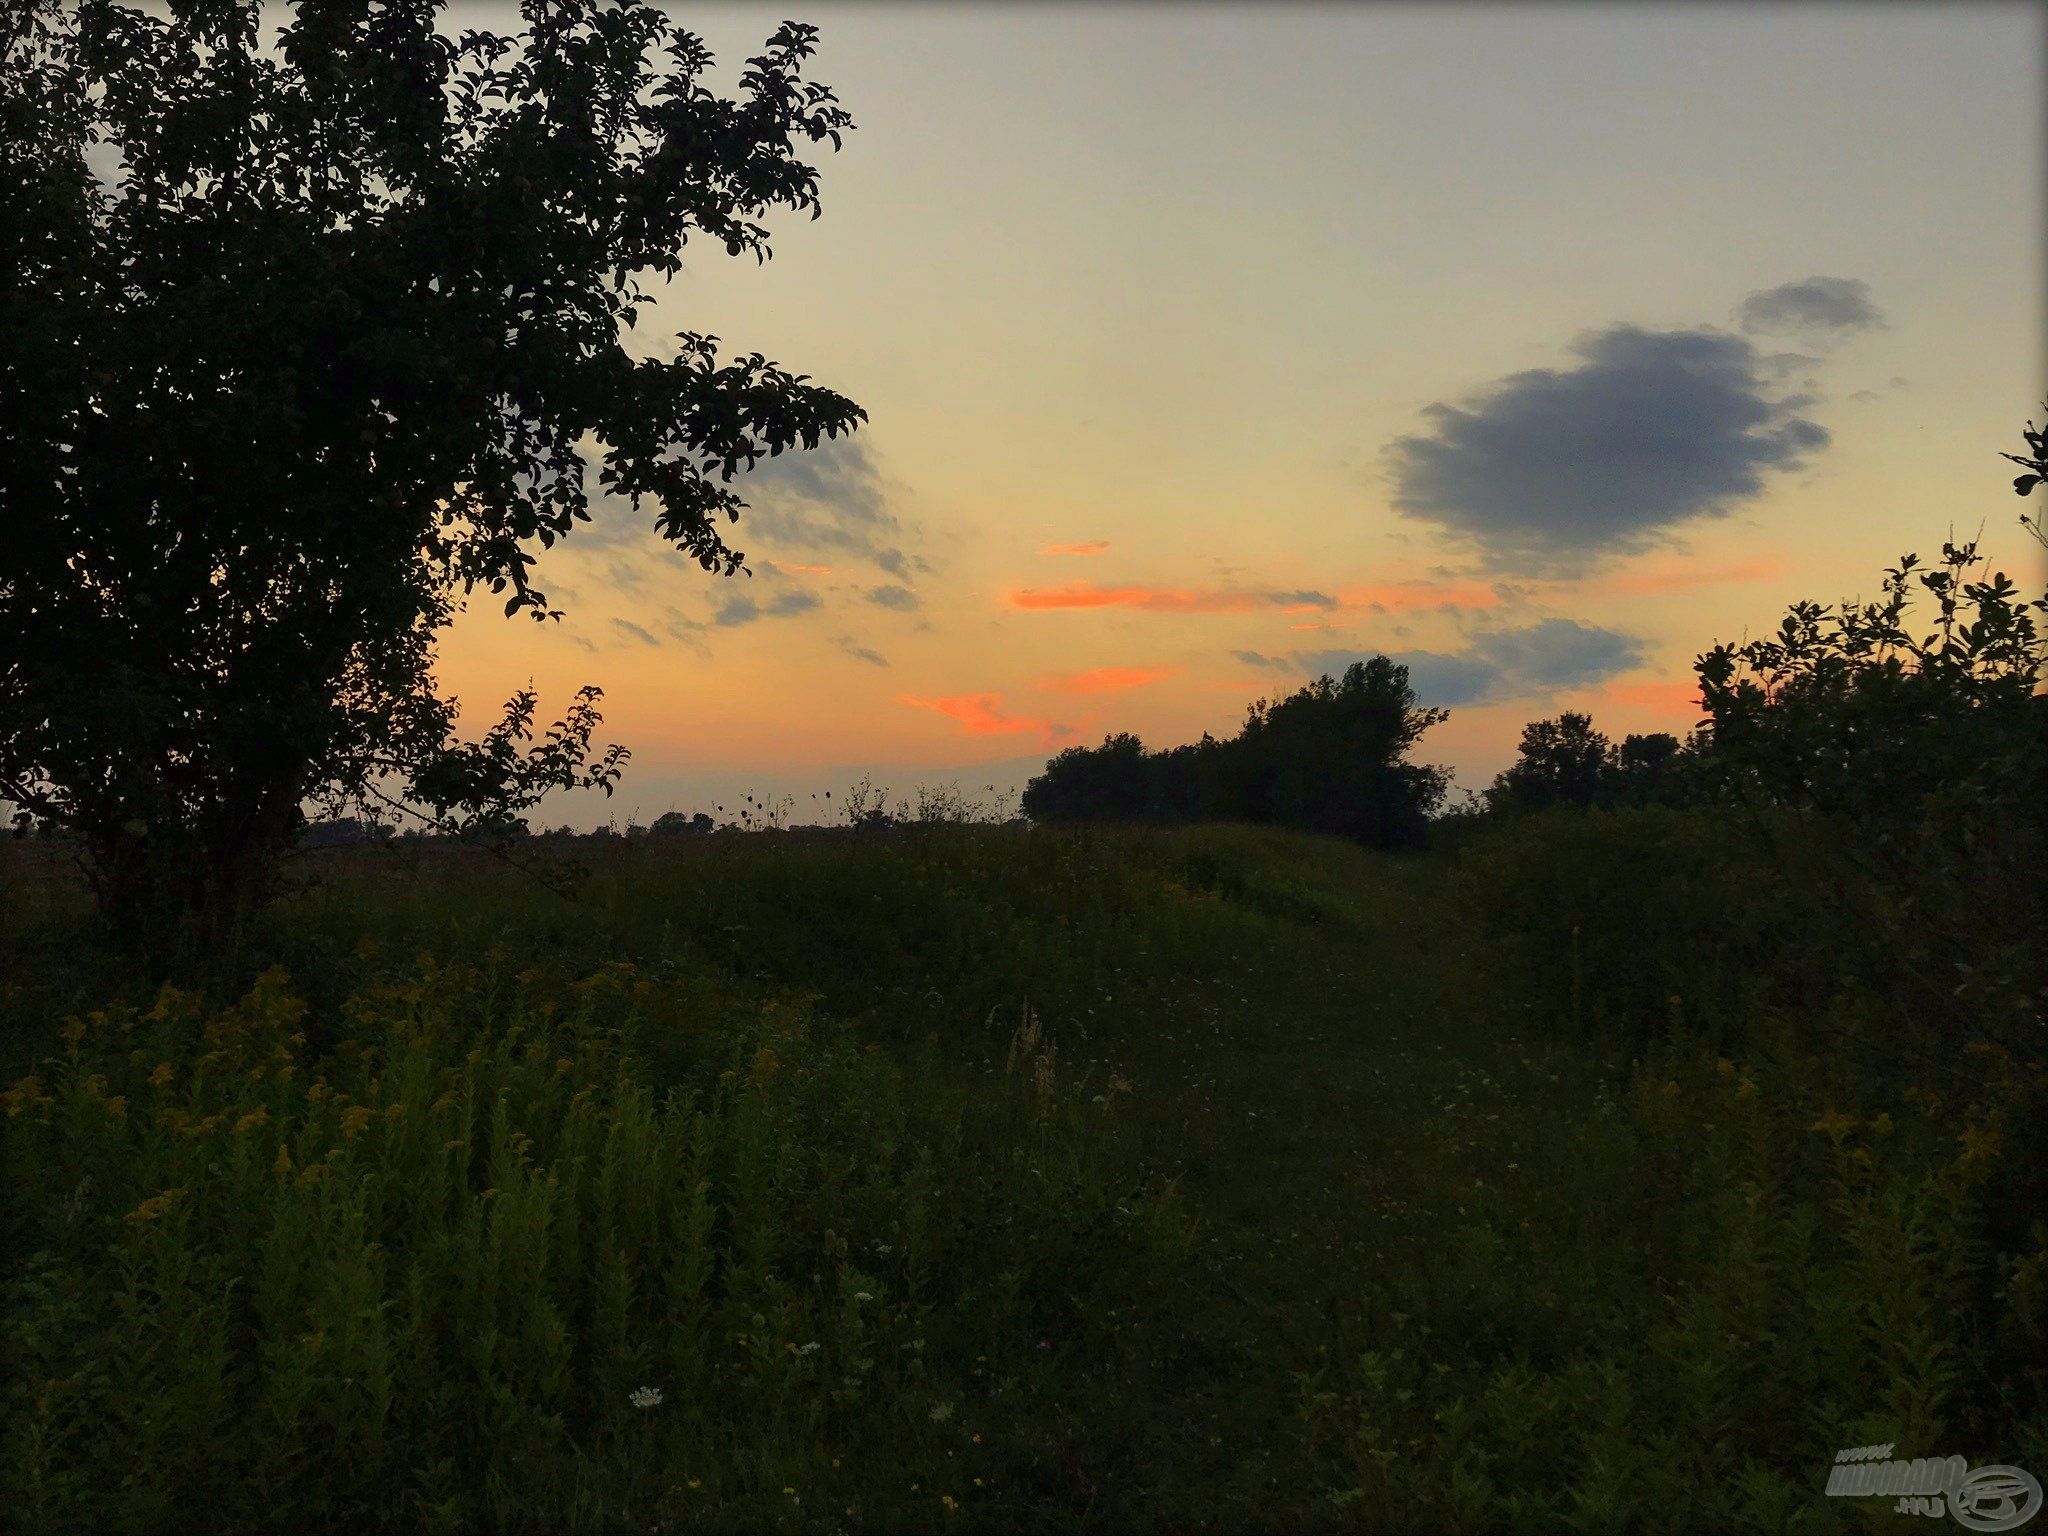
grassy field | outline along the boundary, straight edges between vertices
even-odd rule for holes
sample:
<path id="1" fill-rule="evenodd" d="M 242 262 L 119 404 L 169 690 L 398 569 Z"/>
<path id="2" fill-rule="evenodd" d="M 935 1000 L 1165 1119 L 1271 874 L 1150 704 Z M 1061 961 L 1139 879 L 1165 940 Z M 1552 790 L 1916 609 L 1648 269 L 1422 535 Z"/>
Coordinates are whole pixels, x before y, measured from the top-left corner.
<path id="1" fill-rule="evenodd" d="M 944 827 L 875 834 L 741 834 L 586 845 L 574 901 L 490 860 L 453 850 L 333 854 L 223 968 L 235 984 L 159 989 L 92 945 L 63 881 L 13 871 L 1 1020 L 8 1070 L 5 1500 L 15 1529 L 1825 1530 L 1905 1527 L 1886 1501 L 1822 1496 L 1836 1451 L 1869 1443 L 2048 1470 L 2042 1221 L 2008 1198 L 2030 1178 L 2018 1123 L 2041 1071 L 1994 1041 L 1902 1057 L 1877 1001 L 1844 978 L 1790 977 L 1757 946 L 1770 921 L 1704 875 L 1734 867 L 1716 831 L 1645 812 L 1401 859 L 1252 828 L 1080 833 Z"/>

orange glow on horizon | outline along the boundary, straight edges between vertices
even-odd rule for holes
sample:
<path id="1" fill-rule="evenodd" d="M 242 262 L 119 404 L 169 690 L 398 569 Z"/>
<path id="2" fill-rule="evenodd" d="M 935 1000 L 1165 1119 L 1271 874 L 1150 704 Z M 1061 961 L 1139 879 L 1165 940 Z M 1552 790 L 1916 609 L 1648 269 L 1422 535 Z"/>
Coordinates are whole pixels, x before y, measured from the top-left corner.
<path id="1" fill-rule="evenodd" d="M 1063 555 L 1086 556 L 1102 553 L 1110 547 L 1109 540 L 1074 543 L 1053 543 L 1041 547 L 1038 553 L 1048 555 Z"/>

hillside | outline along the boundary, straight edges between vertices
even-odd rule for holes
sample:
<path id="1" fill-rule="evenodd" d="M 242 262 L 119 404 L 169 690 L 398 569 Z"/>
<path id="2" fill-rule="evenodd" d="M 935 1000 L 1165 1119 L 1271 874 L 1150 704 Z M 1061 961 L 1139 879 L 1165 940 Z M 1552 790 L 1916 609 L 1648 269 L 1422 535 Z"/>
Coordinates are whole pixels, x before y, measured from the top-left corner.
<path id="1" fill-rule="evenodd" d="M 19 1071 L 9 1108 L 6 1496 L 23 1528 L 206 1527 L 589 1529 L 1618 1529 L 1833 1528 L 1854 1511 L 1817 1493 L 1844 1445 L 2001 1446 L 2021 1466 L 2048 1460 L 2040 1411 L 1956 1340 L 1986 1324 L 2022 1348 L 2039 1258 L 1992 1300 L 1982 1292 L 1980 1203 L 2000 1172 L 1998 1063 L 1986 1057 L 1977 1105 L 1839 1072 L 1825 1040 L 1690 1021 L 1685 997 L 1632 1017 L 1662 944 L 1698 946 L 1660 920 L 1652 868 L 1623 912 L 1597 905 L 1550 846 L 1542 913 L 1519 888 L 1511 845 L 1396 859 L 1332 841 L 1231 827 L 1115 834 L 940 828 L 870 836 L 726 835 L 590 847 L 575 900 L 469 854 L 333 853 L 242 957 L 242 1000 L 134 991 L 21 881 L 3 1019 Z M 1518 913 L 1571 926 L 1568 993 L 1517 944 Z M 1687 847 L 1684 817 L 1617 813 L 1597 833 L 1638 852 Z"/>

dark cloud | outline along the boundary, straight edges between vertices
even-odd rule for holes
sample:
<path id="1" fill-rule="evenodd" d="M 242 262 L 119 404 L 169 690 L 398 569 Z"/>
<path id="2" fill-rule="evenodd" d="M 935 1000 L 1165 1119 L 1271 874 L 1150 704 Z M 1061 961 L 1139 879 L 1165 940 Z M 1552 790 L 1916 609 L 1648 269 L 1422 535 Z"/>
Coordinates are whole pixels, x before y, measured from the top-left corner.
<path id="1" fill-rule="evenodd" d="M 660 642 L 657 637 L 641 626 L 626 620 L 615 618 L 610 621 L 614 628 L 624 635 L 649 646 L 658 646 Z"/>
<path id="2" fill-rule="evenodd" d="M 883 480 L 862 436 L 852 435 L 822 442 L 817 449 L 786 453 L 763 460 L 733 482 L 734 488 L 750 504 L 739 525 L 741 532 L 783 550 L 812 555 L 843 554 L 866 559 L 889 574 L 906 577 L 916 562 L 901 547 L 905 531 L 887 505 Z"/>
<path id="3" fill-rule="evenodd" d="M 1633 636 L 1555 618 L 1530 626 L 1479 633 L 1458 653 L 1411 651 L 1388 653 L 1391 659 L 1409 668 L 1410 683 L 1423 705 L 1441 707 L 1481 705 L 1521 698 L 1536 698 L 1595 685 L 1641 666 L 1645 658 L 1642 643 Z M 1349 650 L 1298 653 L 1292 661 L 1305 676 L 1340 675 L 1348 665 L 1376 653 Z"/>
<path id="4" fill-rule="evenodd" d="M 1871 300 L 1869 285 L 1861 280 L 1817 276 L 1749 294 L 1738 308 L 1737 319 L 1742 329 L 1751 333 L 1790 334 L 1837 338 L 1885 325 L 1882 313 Z"/>
<path id="5" fill-rule="evenodd" d="M 1296 663 L 1288 658 L 1267 655 L 1253 650 L 1235 650 L 1231 652 L 1233 657 L 1246 665 L 1259 669 L 1290 672 L 1296 669 Z"/>
<path id="6" fill-rule="evenodd" d="M 712 623 L 719 627 L 737 627 L 764 618 L 793 616 L 821 607 L 821 600 L 814 592 L 799 588 L 781 592 L 761 603 L 746 593 L 737 593 L 723 601 L 714 612 Z"/>
<path id="7" fill-rule="evenodd" d="M 838 647 L 849 655 L 877 667 L 886 668 L 890 665 L 883 656 L 873 649 L 859 644 L 852 636 L 841 636 L 837 640 Z"/>
<path id="8" fill-rule="evenodd" d="M 1512 375 L 1463 405 L 1432 404 L 1430 435 L 1401 437 L 1387 448 L 1394 506 L 1403 514 L 1475 540 L 1487 564 L 1497 570 L 1549 575 L 1574 572 L 1602 557 L 1641 550 L 1684 520 L 1721 515 L 1762 492 L 1766 472 L 1792 470 L 1829 441 L 1825 430 L 1796 413 L 1809 402 L 1797 397 L 1773 399 L 1760 377 L 1760 356 L 1742 337 L 1706 330 L 1651 331 L 1622 325 L 1581 338 L 1572 349 L 1581 362 L 1566 370 L 1538 369 Z"/>
<path id="9" fill-rule="evenodd" d="M 892 584 L 872 588 L 865 594 L 868 601 L 880 606 L 898 611 L 912 611 L 919 607 L 919 600 L 916 594 L 907 587 Z"/>
<path id="10" fill-rule="evenodd" d="M 1269 594 L 1270 601 L 1277 605 L 1287 607 L 1309 607 L 1326 610 L 1338 607 L 1338 600 L 1332 595 L 1318 591 L 1317 590 L 1277 591 Z"/>

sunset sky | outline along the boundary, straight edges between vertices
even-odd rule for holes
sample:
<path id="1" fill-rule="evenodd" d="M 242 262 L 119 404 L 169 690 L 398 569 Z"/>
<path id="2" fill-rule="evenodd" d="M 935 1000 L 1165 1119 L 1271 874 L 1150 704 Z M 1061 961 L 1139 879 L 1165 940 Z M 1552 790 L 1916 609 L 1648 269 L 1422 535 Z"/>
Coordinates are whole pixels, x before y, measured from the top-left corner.
<path id="1" fill-rule="evenodd" d="M 610 505 L 539 567 L 564 622 L 507 621 L 485 602 L 444 643 L 442 679 L 479 713 L 531 678 L 557 712 L 581 682 L 606 689 L 606 734 L 635 753 L 617 799 L 544 809 L 550 823 L 735 806 L 742 791 L 794 794 L 798 820 L 864 770 L 906 794 L 918 781 L 1018 786 L 1053 749 L 1130 729 L 1155 748 L 1236 729 L 1248 701 L 1379 650 L 1407 662 L 1423 701 L 1452 709 L 1423 752 L 1483 788 L 1531 718 L 1584 707 L 1609 734 L 1691 726 L 1690 660 L 1710 643 L 1773 627 L 1788 600 L 1866 594 L 1898 553 L 1977 533 L 2008 568 L 2027 561 L 2004 451 L 2043 397 L 2043 15 L 2039 5 L 1740 7 L 832 6 L 678 8 L 719 55 L 723 87 L 786 13 L 823 28 L 815 75 L 835 87 L 859 128 L 822 166 L 823 218 L 783 221 L 765 267 L 699 246 L 636 330 L 640 348 L 687 329 L 769 356 L 858 400 L 871 421 L 853 440 L 755 471 L 736 538 L 754 574 L 719 580 L 660 546 L 643 515 Z M 510 30 L 510 12 L 478 4 L 449 20 Z"/>

